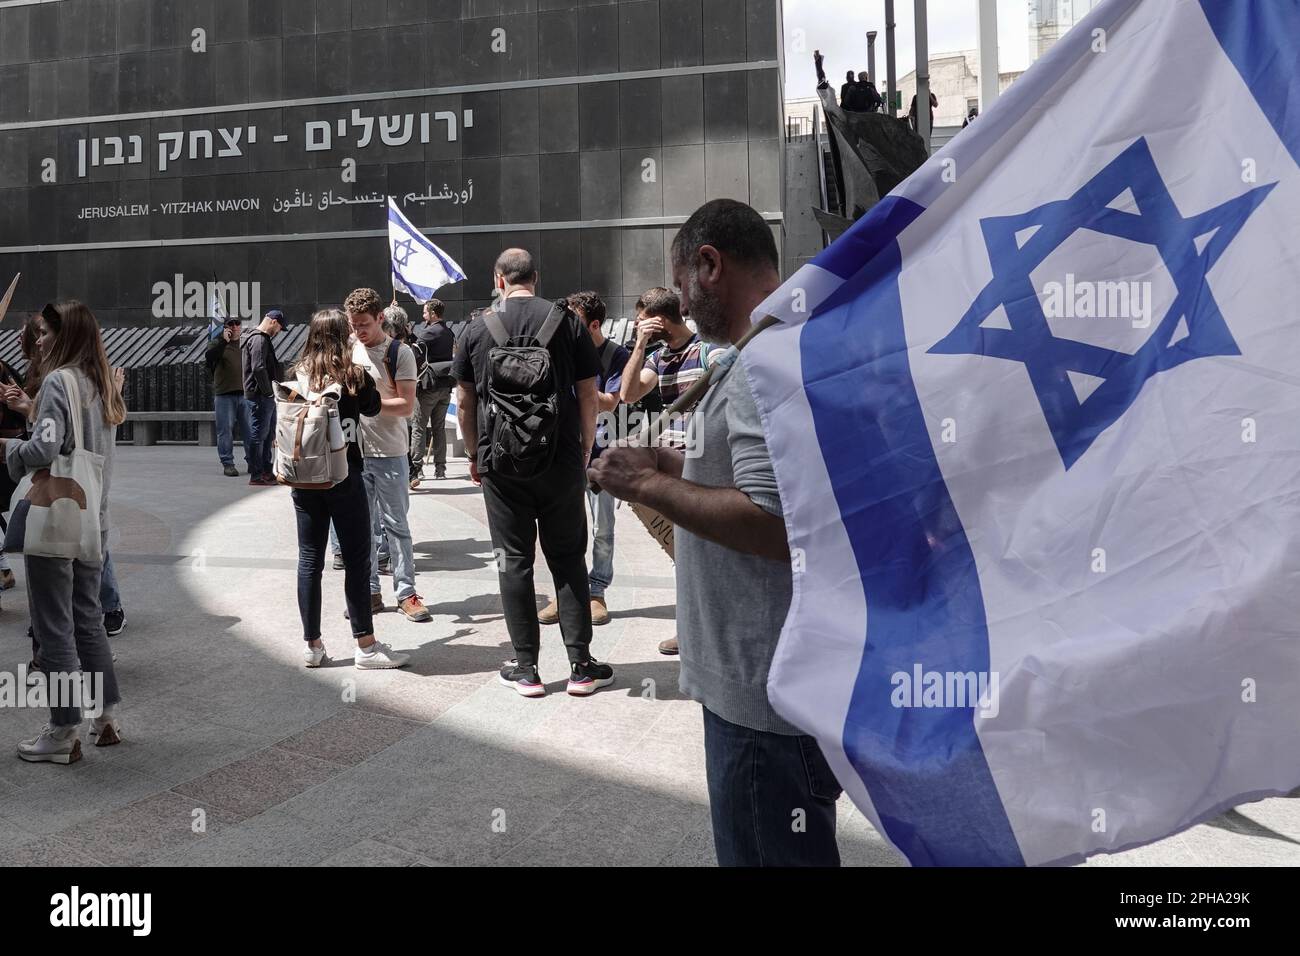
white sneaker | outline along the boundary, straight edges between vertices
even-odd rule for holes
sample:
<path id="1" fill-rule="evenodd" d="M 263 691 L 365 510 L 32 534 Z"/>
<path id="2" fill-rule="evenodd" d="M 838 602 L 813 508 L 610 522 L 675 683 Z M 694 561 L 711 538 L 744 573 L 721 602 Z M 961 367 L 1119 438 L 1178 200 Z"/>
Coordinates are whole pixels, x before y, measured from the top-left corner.
<path id="1" fill-rule="evenodd" d="M 122 726 L 120 720 L 111 713 L 106 712 L 97 717 L 92 719 L 88 735 L 95 743 L 97 747 L 111 746 L 120 743 Z"/>
<path id="2" fill-rule="evenodd" d="M 354 653 L 354 664 L 357 669 L 391 669 L 403 667 L 409 662 L 409 654 L 394 652 L 390 646 L 381 642 L 376 641 L 366 648 L 357 647 Z"/>
<path id="3" fill-rule="evenodd" d="M 37 737 L 19 742 L 18 753 L 21 759 L 31 762 L 49 762 L 68 765 L 81 759 L 81 743 L 78 732 L 80 726 L 56 727 L 47 725 Z"/>
<path id="4" fill-rule="evenodd" d="M 325 647 L 322 642 L 319 648 L 307 644 L 304 653 L 304 663 L 307 668 L 317 668 L 321 666 L 324 661 L 328 659 Z"/>

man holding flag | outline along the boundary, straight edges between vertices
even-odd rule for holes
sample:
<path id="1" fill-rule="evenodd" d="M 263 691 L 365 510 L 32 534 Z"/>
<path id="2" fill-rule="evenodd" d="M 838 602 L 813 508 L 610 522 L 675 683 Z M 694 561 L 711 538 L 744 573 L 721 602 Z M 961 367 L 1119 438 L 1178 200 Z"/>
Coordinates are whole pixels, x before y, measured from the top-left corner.
<path id="1" fill-rule="evenodd" d="M 648 506 L 674 522 L 682 691 L 703 704 L 707 779 L 716 854 L 720 866 L 835 866 L 840 862 L 835 836 L 835 802 L 841 791 L 815 741 L 772 710 L 767 694 L 768 669 L 791 601 L 790 554 L 773 465 L 745 368 L 737 362 L 711 390 L 690 419 L 687 444 L 701 452 L 689 461 L 678 448 L 612 448 L 596 459 L 589 473 L 592 480 L 615 497 Z M 682 228 L 672 246 L 673 279 L 681 291 L 681 315 L 691 317 L 704 341 L 726 345 L 736 343 L 749 329 L 751 312 L 780 285 L 779 258 L 771 230 L 755 210 L 734 200 L 714 200 L 697 211 Z"/>
<path id="2" fill-rule="evenodd" d="M 1066 35 L 971 126 L 754 311 L 781 320 L 747 347 L 742 361 L 770 446 L 795 575 L 790 607 L 768 675 L 768 698 L 779 717 L 814 735 L 837 778 L 878 831 L 914 865 L 1058 864 L 1150 843 L 1249 801 L 1292 791 L 1300 782 L 1300 655 L 1297 651 L 1300 497 L 1295 484 L 1300 408 L 1300 269 L 1300 4 L 1106 0 Z M 708 516 L 693 514 L 646 452 L 601 456 L 601 485 L 649 501 L 693 535 L 709 527 L 734 548 L 776 546 L 753 518 L 741 527 L 719 498 Z M 687 279 L 697 322 L 709 290 L 704 267 Z"/>

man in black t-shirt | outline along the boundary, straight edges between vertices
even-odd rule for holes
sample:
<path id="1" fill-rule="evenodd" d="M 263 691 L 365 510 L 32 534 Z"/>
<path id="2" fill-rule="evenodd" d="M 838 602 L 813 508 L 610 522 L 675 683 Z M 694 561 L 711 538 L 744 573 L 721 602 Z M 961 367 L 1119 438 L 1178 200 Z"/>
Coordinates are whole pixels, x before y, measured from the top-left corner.
<path id="1" fill-rule="evenodd" d="M 413 425 L 411 460 L 413 481 L 421 477 L 431 437 L 435 463 L 435 479 L 445 479 L 446 455 L 446 417 L 455 381 L 450 369 L 455 338 L 454 334 L 444 321 L 445 306 L 441 300 L 433 297 L 423 307 L 424 322 L 414 329 L 416 355 L 420 373 L 417 385 L 417 397 Z"/>
<path id="2" fill-rule="evenodd" d="M 613 669 L 590 657 L 592 626 L 586 556 L 587 540 L 585 468 L 595 440 L 597 401 L 596 380 L 600 367 L 594 344 L 576 315 L 568 310 L 548 343 L 558 400 L 558 423 L 554 461 L 545 471 L 524 480 L 494 470 L 488 428 L 488 388 L 491 369 L 490 354 L 496 345 L 486 322 L 476 321 L 462 334 L 452 368 L 458 383 L 457 407 L 459 422 L 466 439 L 472 480 L 482 485 L 507 626 L 516 657 L 501 670 L 500 681 L 526 697 L 542 697 L 546 692 L 537 670 L 540 636 L 533 568 L 538 536 L 556 587 L 560 626 L 570 663 L 569 694 L 583 697 L 613 682 Z M 536 296 L 537 272 L 530 252 L 512 248 L 500 254 L 493 272 L 497 298 L 494 309 L 512 342 L 526 345 L 535 338 L 551 313 L 553 304 Z"/>

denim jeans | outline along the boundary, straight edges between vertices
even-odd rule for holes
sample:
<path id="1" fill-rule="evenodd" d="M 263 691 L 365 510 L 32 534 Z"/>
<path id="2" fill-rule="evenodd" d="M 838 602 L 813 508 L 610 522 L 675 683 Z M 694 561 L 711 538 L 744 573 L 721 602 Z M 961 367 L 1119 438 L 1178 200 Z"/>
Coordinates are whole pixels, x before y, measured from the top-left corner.
<path id="1" fill-rule="evenodd" d="M 362 637 L 373 633 L 369 583 L 371 554 L 370 513 L 365 487 L 360 472 L 354 472 L 340 484 L 328 490 L 294 489 L 292 495 L 297 523 L 299 554 L 297 577 L 298 602 L 305 641 L 321 638 L 322 577 L 328 533 L 336 533 L 341 545 L 345 569 L 344 591 L 353 637 Z"/>
<path id="2" fill-rule="evenodd" d="M 814 738 L 807 736 L 791 736 L 749 729 L 729 722 L 703 707 L 707 782 L 717 863 L 725 867 L 794 866 L 839 866 L 840 858 L 835 834 L 836 800 L 842 792 Z"/>
<path id="3" fill-rule="evenodd" d="M 103 560 L 99 592 L 101 608 L 104 613 L 122 610 L 122 605 L 111 554 L 105 549 L 103 553 Z"/>
<path id="4" fill-rule="evenodd" d="M 273 463 L 272 456 L 276 422 L 276 406 L 273 398 L 265 396 L 245 400 L 250 422 L 251 441 L 246 442 L 249 459 L 249 467 L 250 477 L 273 477 Z"/>
<path id="5" fill-rule="evenodd" d="M 365 459 L 363 476 L 370 508 L 371 526 L 371 556 L 370 591 L 375 594 L 380 593 L 378 562 L 381 540 L 386 536 L 390 554 L 395 594 L 399 603 L 416 593 L 412 540 L 407 517 L 409 504 L 409 460 L 404 456 L 394 457 L 369 457 Z"/>
<path id="6" fill-rule="evenodd" d="M 614 534 L 616 500 L 607 492 L 594 493 L 588 488 L 587 499 L 593 525 L 593 539 L 591 571 L 589 576 L 590 594 L 592 598 L 602 597 L 613 579 Z"/>
<path id="7" fill-rule="evenodd" d="M 42 668 L 47 675 L 72 674 L 93 675 L 93 683 L 102 682 L 96 706 L 107 706 L 119 703 L 120 696 L 98 596 L 102 578 L 102 564 L 65 559 L 25 555 L 26 579 L 34 644 L 38 645 Z M 65 699 L 51 707 L 50 723 L 57 727 L 80 725 L 83 717 L 80 708 Z"/>
<path id="8" fill-rule="evenodd" d="M 251 466 L 252 461 L 250 448 L 252 431 L 248 405 L 241 392 L 214 396 L 214 405 L 217 449 L 220 461 L 225 466 L 233 466 L 233 430 L 237 420 L 244 447 L 245 464 Z"/>

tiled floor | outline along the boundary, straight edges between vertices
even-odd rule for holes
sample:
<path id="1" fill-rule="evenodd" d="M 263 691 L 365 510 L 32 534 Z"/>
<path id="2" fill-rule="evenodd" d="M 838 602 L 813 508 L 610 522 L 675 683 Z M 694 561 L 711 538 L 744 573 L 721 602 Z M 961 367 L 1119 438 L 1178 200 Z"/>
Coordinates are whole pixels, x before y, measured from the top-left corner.
<path id="1" fill-rule="evenodd" d="M 510 864 L 713 865 L 699 709 L 676 690 L 677 663 L 656 653 L 657 643 L 674 632 L 672 566 L 626 512 L 620 512 L 610 625 L 596 629 L 593 652 L 616 667 L 615 687 L 582 701 L 561 693 L 566 658 L 556 629 L 545 629 L 541 671 L 556 692 L 539 701 L 526 701 L 496 685 L 495 672 L 509 652 L 480 497 L 454 462 L 449 482 L 429 482 L 414 495 L 411 511 L 421 592 L 435 616 L 431 624 L 413 625 L 391 611 L 376 618 L 379 637 L 414 657 L 409 670 L 361 673 L 352 669 L 339 572 L 326 571 L 325 637 L 336 666 L 303 669 L 295 591 L 295 531 L 289 493 L 222 477 L 211 449 L 121 447 L 114 477 L 114 553 L 128 614 L 128 629 L 114 641 L 124 699 L 125 742 L 115 748 L 86 748 L 84 761 L 72 767 L 33 765 L 0 754 L 0 864 L 369 865 Z M 1300 800 L 1258 802 L 1156 845 L 1094 862 L 1098 864 L 1300 863 Z M 847 801 L 841 813 L 841 849 L 848 864 L 897 865 L 898 857 Z M 26 600 L 21 586 L 0 596 L 5 670 L 25 661 Z M 0 746 L 40 728 L 44 713 L 0 707 Z"/>

